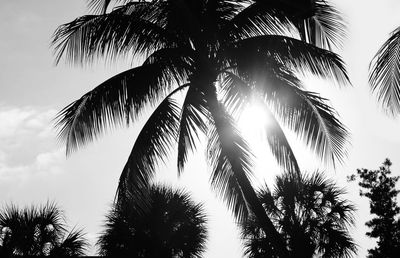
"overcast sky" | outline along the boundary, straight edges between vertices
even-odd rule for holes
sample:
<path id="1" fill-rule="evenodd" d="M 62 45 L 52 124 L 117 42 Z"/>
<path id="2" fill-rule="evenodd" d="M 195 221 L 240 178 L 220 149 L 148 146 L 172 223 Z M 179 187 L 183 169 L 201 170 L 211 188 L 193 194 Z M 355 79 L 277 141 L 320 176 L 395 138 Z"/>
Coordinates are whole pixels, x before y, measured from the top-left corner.
<path id="1" fill-rule="evenodd" d="M 101 229 L 101 224 L 114 196 L 118 178 L 142 122 L 131 128 L 118 130 L 104 136 L 98 141 L 75 153 L 67 159 L 64 154 L 64 146 L 57 142 L 52 120 L 59 110 L 107 78 L 129 67 L 128 64 L 108 65 L 99 64 L 89 68 L 73 67 L 63 64 L 56 67 L 50 44 L 51 36 L 57 26 L 86 13 L 85 0 L 0 0 L 0 199 L 0 206 L 12 202 L 22 205 L 34 203 L 39 204 L 51 199 L 55 201 L 65 210 L 70 226 L 84 227 L 93 243 Z M 391 31 L 400 25 L 400 2 L 396 0 L 337 0 L 333 1 L 343 13 L 349 25 L 348 35 L 341 53 L 347 65 L 353 87 L 341 88 L 316 79 L 308 81 L 308 87 L 329 99 L 352 134 L 348 157 L 343 165 L 333 169 L 322 164 L 312 155 L 307 155 L 299 143 L 293 143 L 301 168 L 307 171 L 323 170 L 349 191 L 347 197 L 357 204 L 357 228 L 353 230 L 353 235 L 360 246 L 359 257 L 365 257 L 366 249 L 371 248 L 374 242 L 364 236 L 367 229 L 364 225 L 369 213 L 368 200 L 359 198 L 357 185 L 346 183 L 345 177 L 361 167 L 376 169 L 387 156 L 394 162 L 393 169 L 395 175 L 400 175 L 400 120 L 385 116 L 371 94 L 367 82 L 368 63 Z M 242 257 L 242 250 L 231 214 L 209 189 L 206 164 L 203 156 L 204 150 L 200 148 L 196 156 L 192 156 L 181 180 L 176 180 L 173 153 L 170 164 L 160 167 L 159 181 L 185 188 L 193 194 L 196 201 L 204 202 L 209 215 L 210 229 L 209 249 L 204 257 L 213 258 L 228 257 L 237 258 Z M 256 172 L 260 177 L 259 182 L 265 180 L 270 184 L 275 175 L 281 172 L 267 153 L 259 150 L 259 162 L 256 167 Z"/>

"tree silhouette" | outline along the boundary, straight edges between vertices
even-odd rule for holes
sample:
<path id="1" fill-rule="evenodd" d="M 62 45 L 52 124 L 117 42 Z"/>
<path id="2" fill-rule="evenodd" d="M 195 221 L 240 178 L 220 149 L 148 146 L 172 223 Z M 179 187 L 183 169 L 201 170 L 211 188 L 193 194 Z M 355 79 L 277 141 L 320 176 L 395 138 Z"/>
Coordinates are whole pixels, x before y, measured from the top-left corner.
<path id="1" fill-rule="evenodd" d="M 70 232 L 67 231 L 64 217 L 62 211 L 53 203 L 47 203 L 44 205 L 27 207 L 21 209 L 14 205 L 7 206 L 0 211 L 0 247 L 1 257 L 16 256 L 64 256 L 79 256 L 84 255 L 88 243 L 85 239 L 81 230 L 73 230 Z"/>
<path id="2" fill-rule="evenodd" d="M 135 210 L 134 200 L 123 205 L 115 204 L 107 217 L 105 225 L 105 229 L 98 241 L 100 249 L 100 255 L 123 257 L 152 257 L 156 258 L 181 257 L 189 258 L 194 257 L 199 257 L 205 249 L 205 244 L 207 235 L 206 220 L 202 205 L 196 204 L 190 199 L 190 195 L 182 191 L 174 190 L 165 187 L 153 186 L 149 190 L 150 207 L 145 213 Z"/>
<path id="3" fill-rule="evenodd" d="M 400 213 L 400 208 L 397 203 L 396 198 L 400 191 L 396 189 L 396 184 L 400 177 L 391 176 L 391 172 L 390 168 L 392 164 L 390 160 L 386 159 L 378 170 L 357 169 L 357 175 L 352 175 L 349 180 L 354 181 L 358 175 L 360 180 L 359 185 L 362 189 L 359 195 L 367 197 L 370 201 L 370 212 L 376 216 L 365 224 L 372 230 L 367 232 L 367 236 L 378 239 L 376 248 L 368 250 L 370 258 L 393 258 L 398 257 L 400 250 L 400 220 L 398 216 Z"/>
<path id="4" fill-rule="evenodd" d="M 356 252 L 356 246 L 348 232 L 348 227 L 354 224 L 353 215 L 355 209 L 353 205 L 342 197 L 344 191 L 328 180 L 320 173 L 298 177 L 294 177 L 286 173 L 276 178 L 275 187 L 272 192 L 266 185 L 258 194 L 265 210 L 284 239 L 290 253 L 289 257 L 299 257 L 303 258 L 322 257 L 326 258 L 337 257 L 349 257 Z M 278 257 L 273 250 L 271 244 L 254 216 L 250 216 L 250 219 L 241 225 L 243 238 L 245 242 L 245 253 L 251 257 Z"/>
<path id="5" fill-rule="evenodd" d="M 305 90 L 298 76 L 298 72 L 307 72 L 345 84 L 348 80 L 344 65 L 339 56 L 325 49 L 340 44 L 343 33 L 343 23 L 337 10 L 323 0 L 303 1 L 301 6 L 295 1 L 279 0 L 273 1 L 173 0 L 154 1 L 104 0 L 91 0 L 90 4 L 93 14 L 83 16 L 58 28 L 53 39 L 58 61 L 63 57 L 74 63 L 89 63 L 101 56 L 112 60 L 120 57 L 145 58 L 143 64 L 116 75 L 98 86 L 62 110 L 58 117 L 60 136 L 66 143 L 67 153 L 95 139 L 108 127 L 133 122 L 148 104 L 158 105 L 140 132 L 121 175 L 118 188 L 118 200 L 133 198 L 145 202 L 140 190 L 146 188 L 155 172 L 157 161 L 164 160 L 175 142 L 178 147 L 178 174 L 183 171 L 189 152 L 194 151 L 201 135 L 206 135 L 208 139 L 208 159 L 212 169 L 210 181 L 213 187 L 224 199 L 239 221 L 246 219 L 250 209 L 258 218 L 265 231 L 270 232 L 276 251 L 285 256 L 284 243 L 266 215 L 249 180 L 251 173 L 251 152 L 235 126 L 231 113 L 248 103 L 250 94 L 256 94 L 264 103 L 274 126 L 267 128 L 269 145 L 279 164 L 295 173 L 299 171 L 296 159 L 280 125 L 287 126 L 300 136 L 313 151 L 326 161 L 334 163 L 342 160 L 345 155 L 347 131 L 337 118 L 334 110 L 318 94 Z M 184 92 L 183 104 L 178 104 L 175 98 L 178 92 Z M 107 7 L 112 3 L 121 5 L 111 9 Z"/>

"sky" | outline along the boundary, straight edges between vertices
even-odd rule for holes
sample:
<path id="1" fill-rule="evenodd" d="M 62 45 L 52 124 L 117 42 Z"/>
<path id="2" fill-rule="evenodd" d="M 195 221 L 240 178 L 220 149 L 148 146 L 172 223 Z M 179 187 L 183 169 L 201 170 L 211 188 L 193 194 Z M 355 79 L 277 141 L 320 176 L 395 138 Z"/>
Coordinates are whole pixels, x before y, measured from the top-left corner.
<path id="1" fill-rule="evenodd" d="M 88 12 L 84 0 L 1 0 L 0 5 L 0 191 L 0 207 L 12 202 L 21 205 L 44 203 L 48 200 L 55 201 L 65 210 L 69 225 L 83 228 L 93 244 L 101 230 L 104 217 L 112 202 L 120 173 L 144 119 L 140 120 L 130 128 L 123 128 L 112 131 L 66 158 L 64 145 L 57 140 L 54 125 L 55 115 L 65 106 L 106 79 L 130 66 L 129 62 L 114 64 L 99 63 L 88 67 L 71 66 L 63 63 L 56 66 L 50 43 L 52 34 L 58 26 Z M 392 170 L 395 175 L 400 175 L 400 158 L 399 154 L 400 140 L 400 120 L 384 114 L 370 91 L 367 79 L 369 63 L 373 56 L 392 31 L 400 25 L 400 2 L 396 0 L 333 0 L 334 4 L 341 10 L 348 24 L 348 33 L 343 49 L 339 51 L 347 66 L 352 85 L 340 88 L 330 82 L 313 78 L 307 80 L 307 87 L 328 98 L 351 133 L 347 160 L 334 169 L 323 164 L 296 140 L 293 134 L 289 136 L 301 167 L 305 171 L 321 170 L 348 191 L 347 198 L 355 203 L 358 209 L 356 213 L 357 225 L 351 231 L 359 247 L 358 257 L 365 257 L 367 249 L 373 247 L 374 241 L 366 237 L 365 221 L 370 219 L 368 201 L 358 196 L 357 183 L 346 183 L 346 176 L 356 172 L 357 168 L 377 169 L 387 156 L 393 163 Z M 166 164 L 159 167 L 158 182 L 176 187 L 183 187 L 193 195 L 194 200 L 204 203 L 209 219 L 209 231 L 208 249 L 204 256 L 210 258 L 225 257 L 240 258 L 243 252 L 234 220 L 220 199 L 209 189 L 208 172 L 204 155 L 205 149 L 200 147 L 196 155 L 191 156 L 185 172 L 178 181 L 176 174 L 174 153 Z M 282 172 L 268 153 L 268 149 L 256 143 L 258 139 L 248 137 L 258 158 L 255 168 L 257 179 L 254 183 L 258 185 L 264 181 L 271 185 L 275 176 Z M 95 253 L 93 246 L 90 252 Z"/>

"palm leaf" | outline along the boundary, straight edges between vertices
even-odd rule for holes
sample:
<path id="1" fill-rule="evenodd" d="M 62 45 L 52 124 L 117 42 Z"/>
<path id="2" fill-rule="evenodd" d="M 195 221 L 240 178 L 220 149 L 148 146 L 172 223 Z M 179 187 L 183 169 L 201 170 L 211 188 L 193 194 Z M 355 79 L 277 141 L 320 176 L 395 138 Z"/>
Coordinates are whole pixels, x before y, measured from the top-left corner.
<path id="1" fill-rule="evenodd" d="M 68 153 L 77 148 L 94 139 L 104 132 L 105 129 L 111 126 L 120 125 L 125 121 L 129 122 L 129 119 L 134 119 L 148 102 L 153 103 L 170 90 L 171 86 L 179 82 L 176 80 L 184 80 L 186 70 L 177 68 L 170 64 L 180 60 L 171 60 L 162 62 L 160 58 L 152 57 L 145 65 L 128 70 L 115 76 L 104 82 L 65 108 L 58 114 L 56 126 L 59 128 L 59 137 L 67 143 L 66 151 Z M 158 61 L 156 64 L 151 61 Z"/>
<path id="2" fill-rule="evenodd" d="M 50 256 L 64 257 L 69 256 L 84 256 L 87 249 L 89 245 L 88 241 L 84 237 L 85 235 L 82 230 L 71 230 L 73 231 L 69 232 L 65 239 L 51 249 L 50 254 Z"/>
<path id="3" fill-rule="evenodd" d="M 147 188 L 155 172 L 158 160 L 164 161 L 170 152 L 170 146 L 177 137 L 179 121 L 179 108 L 173 100 L 168 96 L 160 104 L 149 118 L 139 134 L 137 138 L 127 161 L 120 176 L 117 194 L 117 201 L 120 203 L 130 199 L 134 199 L 138 205 L 138 210 L 146 208 L 146 198 L 143 198 Z"/>
<path id="4" fill-rule="evenodd" d="M 255 72 L 251 73 L 254 70 L 247 71 L 241 76 L 247 76 L 250 80 L 254 82 L 254 87 L 264 95 L 266 101 L 270 106 L 271 110 L 279 117 L 281 121 L 305 141 L 308 146 L 327 163 L 331 162 L 334 166 L 337 161 L 342 162 L 346 155 L 346 148 L 348 133 L 343 124 L 337 119 L 335 110 L 326 104 L 326 100 L 314 93 L 302 90 L 302 86 L 299 80 L 291 71 L 286 69 L 280 64 L 275 62 L 269 65 L 259 66 Z"/>
<path id="5" fill-rule="evenodd" d="M 88 9 L 95 13 L 106 13 L 107 10 L 112 1 L 116 3 L 116 4 L 121 3 L 130 3 L 134 2 L 139 3 L 142 1 L 123 0 L 86 0 L 88 3 Z"/>
<path id="6" fill-rule="evenodd" d="M 224 59 L 233 67 L 237 66 L 239 70 L 249 70 L 249 66 L 254 68 L 258 65 L 274 63 L 280 63 L 280 66 L 288 66 L 299 72 L 309 72 L 320 77 L 333 79 L 340 84 L 347 84 L 349 80 L 344 64 L 340 57 L 334 53 L 314 46 L 299 40 L 284 36 L 274 35 L 265 35 L 251 38 L 239 41 L 228 47 L 220 53 L 222 59 Z"/>
<path id="7" fill-rule="evenodd" d="M 228 111 L 232 114 L 242 111 L 243 107 L 249 102 L 250 97 L 252 94 L 252 90 L 251 86 L 242 79 L 237 73 L 237 71 L 231 69 L 227 69 L 222 73 L 221 77 L 221 87 L 222 103 L 226 106 Z"/>
<path id="8" fill-rule="evenodd" d="M 199 131 L 205 134 L 207 130 L 207 125 L 204 120 L 207 115 L 207 111 L 204 96 L 200 90 L 194 87 L 190 87 L 187 93 L 183 104 L 180 118 L 178 138 L 178 153 L 177 157 L 178 165 L 178 173 L 181 173 L 187 160 L 187 155 L 189 151 L 193 151 L 195 148 L 195 140 L 199 138 L 198 131 Z"/>
<path id="9" fill-rule="evenodd" d="M 274 1 L 255 1 L 255 3 L 242 4 L 243 8 L 222 28 L 220 33 L 227 36 L 231 40 L 243 39 L 262 35 L 279 34 L 281 35 L 295 27 L 290 21 L 286 13 L 279 9 L 274 3 Z"/>
<path id="10" fill-rule="evenodd" d="M 299 175 L 300 173 L 300 169 L 297 162 L 296 158 L 290 145 L 279 123 L 276 119 L 273 113 L 266 106 L 268 124 L 266 127 L 266 132 L 268 143 L 273 155 L 277 161 L 279 165 L 283 167 L 283 169 L 289 172 L 289 173 L 293 173 Z"/>
<path id="11" fill-rule="evenodd" d="M 270 110 L 268 106 L 265 106 L 268 124 L 266 127 L 266 132 L 268 143 L 273 155 L 279 164 L 286 170 L 296 173 L 300 173 L 300 171 L 294 154 L 278 121 Z M 223 100 L 225 104 L 233 112 L 242 108 L 243 104 L 252 105 L 248 102 L 254 92 L 251 86 L 245 83 L 238 75 L 233 72 L 226 71 L 222 82 L 223 96 Z M 264 78 L 266 75 L 264 72 L 263 74 Z M 274 84 L 277 88 L 279 85 Z M 255 77 L 262 78 L 257 76 Z"/>
<path id="12" fill-rule="evenodd" d="M 388 40 L 382 46 L 374 57 L 370 65 L 369 82 L 373 90 L 377 95 L 378 99 L 381 103 L 385 111 L 393 115 L 396 115 L 400 113 L 400 27 L 391 33 L 392 34 Z"/>
<path id="13" fill-rule="evenodd" d="M 208 153 L 208 159 L 212 169 L 211 180 L 211 185 L 224 200 L 232 211 L 238 221 L 242 221 L 246 219 L 249 213 L 249 208 L 246 202 L 241 186 L 238 182 L 237 173 L 241 173 L 243 178 L 244 177 L 248 178 L 251 173 L 251 154 L 247 145 L 240 136 L 239 131 L 235 128 L 231 119 L 225 115 L 226 116 L 213 117 L 216 121 L 212 124 L 209 132 Z"/>
<path id="14" fill-rule="evenodd" d="M 145 3 L 139 4 L 132 3 L 116 8 L 112 12 L 99 15 L 88 15 L 80 17 L 69 23 L 60 26 L 53 35 L 52 43 L 55 47 L 56 57 L 57 64 L 64 54 L 66 59 L 74 63 L 78 63 L 91 62 L 98 57 L 109 57 L 109 61 L 128 54 L 133 54 L 133 57 L 143 55 L 147 56 L 153 52 L 162 48 L 175 46 L 178 39 L 175 35 L 168 32 L 157 23 L 152 12 L 155 7 L 151 9 Z"/>
<path id="15" fill-rule="evenodd" d="M 313 93 L 304 91 L 297 89 L 294 94 L 288 97 L 291 102 L 285 103 L 283 105 L 277 104 L 276 113 L 286 125 L 296 133 L 299 137 L 303 139 L 310 148 L 326 162 L 335 166 L 336 162 L 342 163 L 347 154 L 346 149 L 348 133 L 345 127 L 336 117 L 336 112 L 330 106 L 325 103 L 326 100 Z"/>
<path id="16" fill-rule="evenodd" d="M 268 239 L 273 245 L 278 256 L 287 257 L 288 253 L 283 240 L 277 231 L 269 218 L 263 209 L 261 204 L 253 188 L 249 179 L 251 175 L 251 159 L 252 155 L 248 148 L 247 144 L 241 137 L 233 122 L 232 117 L 227 114 L 224 108 L 217 98 L 215 90 L 210 89 L 206 93 L 207 101 L 211 118 L 210 122 L 211 126 L 208 148 L 208 156 L 210 164 L 212 168 L 211 184 L 215 189 L 223 198 L 239 222 L 246 221 L 251 210 L 256 216 L 258 221 L 262 226 L 263 230 L 269 232 Z"/>
<path id="17" fill-rule="evenodd" d="M 333 6 L 328 3 L 324 0 L 316 0 L 313 9 L 313 14 L 308 17 L 298 17 L 294 16 L 291 20 L 297 27 L 301 37 L 304 41 L 325 49 L 333 50 L 334 47 L 341 48 L 346 34 L 346 25 L 342 18 L 341 13 Z"/>
<path id="18" fill-rule="evenodd" d="M 245 220 L 249 213 L 247 201 L 243 192 L 248 189 L 243 189 L 243 183 L 248 187 L 252 187 L 248 177 L 251 175 L 252 155 L 247 144 L 235 127 L 233 119 L 226 111 L 224 106 L 218 101 L 214 87 L 205 93 L 209 115 L 209 138 L 207 150 L 208 155 L 208 160 L 212 170 L 210 182 L 212 186 L 224 200 L 235 216 L 240 221 Z"/>

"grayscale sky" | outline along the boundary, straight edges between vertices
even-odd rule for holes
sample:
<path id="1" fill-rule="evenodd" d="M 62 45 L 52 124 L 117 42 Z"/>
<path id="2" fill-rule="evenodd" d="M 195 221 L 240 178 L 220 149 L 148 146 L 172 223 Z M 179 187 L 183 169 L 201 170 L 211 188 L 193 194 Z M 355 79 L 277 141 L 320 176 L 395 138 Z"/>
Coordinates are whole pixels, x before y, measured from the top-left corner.
<path id="1" fill-rule="evenodd" d="M 57 112 L 66 105 L 111 76 L 129 67 L 129 62 L 106 65 L 100 62 L 90 67 L 72 67 L 63 63 L 55 67 L 53 54 L 50 45 L 50 38 L 57 26 L 86 13 L 85 0 L 0 0 L 0 206 L 13 202 L 21 205 L 34 203 L 39 204 L 51 199 L 55 201 L 65 210 L 70 226 L 84 227 L 92 243 L 96 240 L 106 212 L 109 208 L 114 196 L 118 178 L 143 121 L 130 128 L 114 130 L 95 142 L 66 158 L 63 143 L 57 142 L 53 120 Z M 400 25 L 400 2 L 396 0 L 333 0 L 334 4 L 342 11 L 348 23 L 348 36 L 340 53 L 347 64 L 352 86 L 340 88 L 328 82 L 315 79 L 307 79 L 307 87 L 330 99 L 332 106 L 336 108 L 343 122 L 352 134 L 348 158 L 335 169 L 323 165 L 292 136 L 294 149 L 302 169 L 307 171 L 322 170 L 349 191 L 347 197 L 357 205 L 357 226 L 353 231 L 353 235 L 360 247 L 359 257 L 365 257 L 366 250 L 374 245 L 373 241 L 364 236 L 367 229 L 364 224 L 369 217 L 368 201 L 359 197 L 357 183 L 347 183 L 345 177 L 361 167 L 376 169 L 387 156 L 394 162 L 393 169 L 395 175 L 400 175 L 400 120 L 385 116 L 369 90 L 367 75 L 369 62 L 391 31 Z M 242 250 L 233 218 L 222 202 L 209 190 L 208 171 L 204 157 L 204 147 L 200 147 L 196 155 L 192 155 L 183 176 L 177 181 L 175 165 L 175 154 L 171 153 L 171 162 L 159 167 L 158 182 L 185 188 L 192 193 L 196 201 L 204 202 L 209 216 L 210 235 L 206 257 L 211 258 L 229 257 L 236 258 L 242 257 Z M 270 185 L 275 175 L 282 172 L 268 153 L 268 149 L 253 139 L 248 140 L 253 143 L 258 158 L 255 172 L 258 177 L 255 184 L 265 181 Z"/>

